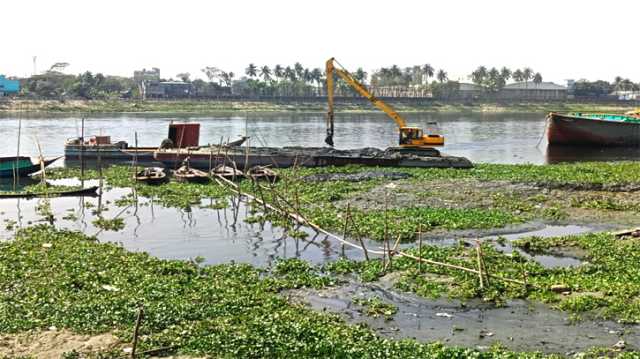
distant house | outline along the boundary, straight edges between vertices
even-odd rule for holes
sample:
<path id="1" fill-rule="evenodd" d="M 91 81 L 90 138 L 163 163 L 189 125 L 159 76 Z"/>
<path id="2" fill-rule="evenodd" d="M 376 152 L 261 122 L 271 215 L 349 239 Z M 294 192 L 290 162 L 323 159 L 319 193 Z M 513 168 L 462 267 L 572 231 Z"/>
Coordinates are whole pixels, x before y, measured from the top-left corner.
<path id="1" fill-rule="evenodd" d="M 20 81 L 16 80 L 7 79 L 4 75 L 0 75 L 0 96 L 2 96 L 19 93 L 20 89 Z"/>
<path id="2" fill-rule="evenodd" d="M 568 88 L 564 86 L 556 84 L 552 82 L 543 82 L 539 83 L 529 82 L 519 82 L 506 85 L 499 93 L 499 98 L 508 100 L 515 99 L 544 100 L 563 100 L 567 98 Z"/>
<path id="3" fill-rule="evenodd" d="M 625 101 L 636 101 L 640 100 L 640 91 L 630 90 L 617 90 L 609 94 L 613 97 L 617 98 L 618 100 Z"/>
<path id="4" fill-rule="evenodd" d="M 146 96 L 150 98 L 184 98 L 191 97 L 193 90 L 193 86 L 191 83 L 176 81 L 164 81 L 160 82 L 152 82 L 146 85 Z"/>
<path id="5" fill-rule="evenodd" d="M 457 98 L 465 100 L 480 99 L 503 100 L 563 100 L 567 98 L 567 87 L 550 82 L 542 82 L 538 84 L 531 82 L 521 82 L 517 83 L 507 84 L 504 88 L 497 92 L 488 92 L 482 87 L 478 85 L 470 83 L 460 83 Z"/>

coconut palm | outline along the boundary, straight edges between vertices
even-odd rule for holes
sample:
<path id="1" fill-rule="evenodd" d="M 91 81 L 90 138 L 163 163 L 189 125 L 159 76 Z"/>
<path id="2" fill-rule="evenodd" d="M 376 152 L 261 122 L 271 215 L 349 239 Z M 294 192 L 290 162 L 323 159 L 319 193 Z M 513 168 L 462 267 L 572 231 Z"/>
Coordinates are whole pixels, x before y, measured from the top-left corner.
<path id="1" fill-rule="evenodd" d="M 436 77 L 440 83 L 443 83 L 447 81 L 448 79 L 448 74 L 443 69 L 439 69 L 441 70 L 438 70 Z"/>
<path id="2" fill-rule="evenodd" d="M 266 83 L 267 82 L 271 80 L 271 69 L 266 65 L 265 65 L 260 68 L 260 75 Z"/>
<path id="3" fill-rule="evenodd" d="M 245 74 L 251 78 L 256 77 L 257 73 L 257 66 L 252 63 L 251 62 L 245 70 Z"/>
<path id="4" fill-rule="evenodd" d="M 543 79 L 541 74 L 538 71 L 533 77 L 533 82 L 538 85 L 541 83 Z"/>
<path id="5" fill-rule="evenodd" d="M 506 67 L 502 67 L 500 71 L 500 74 L 502 78 L 503 78 L 505 82 L 509 80 L 512 76 L 512 73 L 510 69 Z"/>
<path id="6" fill-rule="evenodd" d="M 303 79 L 304 71 L 304 67 L 298 62 L 297 61 L 294 65 L 294 68 L 293 68 L 298 79 Z"/>
<path id="7" fill-rule="evenodd" d="M 434 76 L 434 69 L 431 65 L 427 63 L 422 66 L 422 73 L 425 78 L 425 84 L 427 84 L 430 78 Z"/>
<path id="8" fill-rule="evenodd" d="M 524 81 L 524 77 L 523 72 L 519 69 L 518 69 L 512 73 L 512 77 L 514 81 L 519 82 L 520 82 Z"/>
<path id="9" fill-rule="evenodd" d="M 321 85 L 322 79 L 322 75 L 323 77 L 322 71 L 320 68 L 316 68 L 312 70 L 311 75 L 312 79 L 316 82 L 317 86 L 317 90 L 318 96 L 320 93 L 320 88 L 323 86 Z"/>
<path id="10" fill-rule="evenodd" d="M 527 67 L 525 68 L 524 68 L 522 72 L 523 76 L 523 79 L 525 83 L 525 87 L 528 88 L 528 81 L 533 78 L 534 74 L 533 70 L 531 68 Z"/>
<path id="11" fill-rule="evenodd" d="M 487 77 L 488 74 L 487 69 L 485 66 L 479 66 L 471 75 L 472 82 L 478 85 L 482 85 Z"/>
<path id="12" fill-rule="evenodd" d="M 358 68 L 354 74 L 354 78 L 358 81 L 363 84 L 365 84 L 367 77 L 368 74 L 361 68 Z"/>
<path id="13" fill-rule="evenodd" d="M 275 65 L 273 73 L 276 78 L 276 79 L 280 80 L 284 75 L 284 70 L 282 66 L 278 64 L 276 65 Z"/>

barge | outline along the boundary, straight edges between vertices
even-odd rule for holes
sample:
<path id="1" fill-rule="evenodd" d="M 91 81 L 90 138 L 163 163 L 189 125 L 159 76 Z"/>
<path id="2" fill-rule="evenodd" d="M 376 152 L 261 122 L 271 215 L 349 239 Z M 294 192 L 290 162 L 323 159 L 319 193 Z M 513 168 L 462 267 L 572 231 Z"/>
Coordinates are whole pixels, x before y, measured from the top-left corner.
<path id="1" fill-rule="evenodd" d="M 326 147 L 285 147 L 281 148 L 263 147 L 241 147 L 210 146 L 204 147 L 165 149 L 159 149 L 154 152 L 154 159 L 162 163 L 169 168 L 178 168 L 182 162 L 188 159 L 190 166 L 204 170 L 209 170 L 221 165 L 229 165 L 241 169 L 257 166 L 270 166 L 274 168 L 284 168 L 296 166 L 307 167 L 338 166 L 356 164 L 374 166 L 399 167 L 448 168 L 470 168 L 474 166 L 467 158 L 442 155 L 434 156 L 429 153 L 422 155 L 414 151 L 407 153 L 396 148 L 391 148 L 384 150 L 373 148 L 366 148 L 350 150 L 338 150 Z"/>
<path id="2" fill-rule="evenodd" d="M 131 149 L 126 141 L 111 142 L 110 136 L 92 136 L 85 140 L 80 137 L 65 140 L 64 149 L 65 158 L 73 160 L 86 159 L 96 159 L 100 158 L 106 160 L 131 160 L 133 156 L 137 156 L 139 161 L 149 161 L 153 160 L 153 154 L 157 147 L 132 147 Z"/>
<path id="3" fill-rule="evenodd" d="M 623 114 L 585 113 L 577 112 L 561 114 L 552 112 L 547 117 L 547 136 L 549 145 L 578 145 L 601 146 L 640 146 L 640 112 L 636 111 Z"/>

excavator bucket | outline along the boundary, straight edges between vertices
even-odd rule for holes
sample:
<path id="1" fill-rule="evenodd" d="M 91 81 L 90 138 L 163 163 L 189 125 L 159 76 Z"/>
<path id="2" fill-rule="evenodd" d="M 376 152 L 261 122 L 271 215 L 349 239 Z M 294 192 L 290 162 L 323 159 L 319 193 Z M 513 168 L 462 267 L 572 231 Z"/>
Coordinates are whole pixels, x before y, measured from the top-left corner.
<path id="1" fill-rule="evenodd" d="M 328 133 L 325 139 L 325 143 L 332 147 L 334 146 L 333 135 Z"/>

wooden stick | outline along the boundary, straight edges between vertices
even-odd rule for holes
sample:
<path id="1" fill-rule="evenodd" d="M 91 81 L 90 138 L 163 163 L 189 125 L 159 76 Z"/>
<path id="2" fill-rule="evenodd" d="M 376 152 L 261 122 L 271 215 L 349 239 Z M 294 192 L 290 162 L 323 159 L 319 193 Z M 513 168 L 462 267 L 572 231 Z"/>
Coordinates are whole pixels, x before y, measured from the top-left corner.
<path id="1" fill-rule="evenodd" d="M 419 255 L 418 253 L 419 258 L 422 258 L 422 225 L 420 222 L 418 229 L 418 241 L 419 243 L 418 250 Z M 418 269 L 419 273 L 422 273 L 422 261 L 418 261 Z"/>
<path id="2" fill-rule="evenodd" d="M 144 307 L 141 305 L 138 311 L 138 314 L 136 319 L 133 337 L 133 342 L 132 347 L 131 358 L 135 358 L 138 340 L 139 330 L 143 318 L 144 312 Z"/>
<path id="3" fill-rule="evenodd" d="M 478 250 L 480 254 L 480 261 L 485 278 L 485 281 L 487 285 L 490 285 L 490 280 L 486 266 L 482 249 L 480 242 L 478 240 L 479 245 L 478 248 Z"/>
<path id="4" fill-rule="evenodd" d="M 477 262 L 480 288 L 482 290 L 484 290 L 484 282 L 483 275 L 481 258 L 480 245 L 479 241 L 476 241 L 476 246 Z"/>

